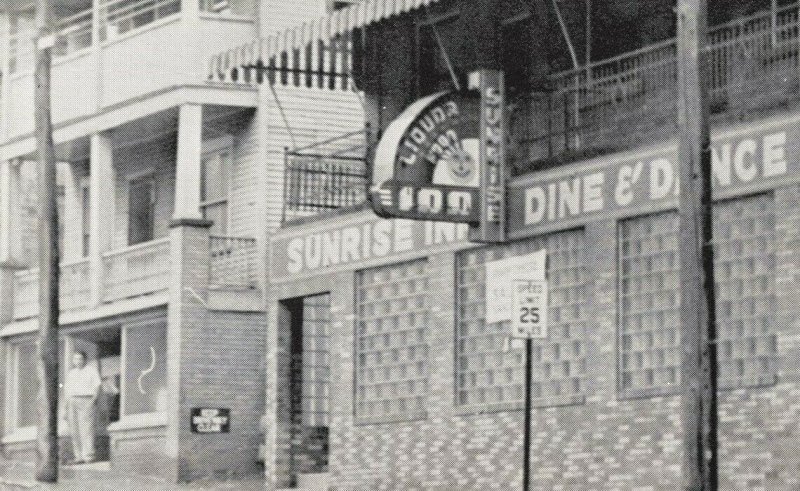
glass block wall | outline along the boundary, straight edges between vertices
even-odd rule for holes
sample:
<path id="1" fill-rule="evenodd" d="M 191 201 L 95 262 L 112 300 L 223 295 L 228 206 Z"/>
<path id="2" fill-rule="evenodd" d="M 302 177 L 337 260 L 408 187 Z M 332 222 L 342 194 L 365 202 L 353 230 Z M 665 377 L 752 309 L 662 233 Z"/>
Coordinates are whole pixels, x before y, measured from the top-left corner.
<path id="1" fill-rule="evenodd" d="M 775 381 L 777 351 L 773 315 L 775 296 L 775 223 L 773 198 L 771 193 L 717 203 L 714 208 L 714 240 L 719 372 L 720 388 L 771 383 Z M 622 395 L 637 396 L 678 392 L 680 380 L 679 312 L 678 213 L 673 211 L 623 220 L 619 227 L 620 334 L 619 347 L 619 387 Z"/>
<path id="2" fill-rule="evenodd" d="M 459 254 L 457 261 L 457 290 L 456 385 L 457 403 L 462 406 L 514 406 L 522 403 L 524 398 L 524 349 L 505 349 L 510 331 L 510 322 L 485 324 L 486 262 L 536 251 L 545 248 L 548 252 L 547 272 L 550 291 L 548 328 L 549 339 L 534 341 L 532 384 L 532 396 L 536 405 L 543 406 L 561 403 L 566 400 L 580 400 L 585 392 L 586 370 L 586 320 L 585 316 L 586 276 L 583 230 L 573 230 L 515 243 L 469 250 Z"/>
<path id="3" fill-rule="evenodd" d="M 425 416 L 425 401 L 428 385 L 428 306 L 427 295 L 428 281 L 427 260 L 422 259 L 411 262 L 369 269 L 357 273 L 356 391 L 356 415 L 358 420 L 366 422 L 413 419 Z"/>

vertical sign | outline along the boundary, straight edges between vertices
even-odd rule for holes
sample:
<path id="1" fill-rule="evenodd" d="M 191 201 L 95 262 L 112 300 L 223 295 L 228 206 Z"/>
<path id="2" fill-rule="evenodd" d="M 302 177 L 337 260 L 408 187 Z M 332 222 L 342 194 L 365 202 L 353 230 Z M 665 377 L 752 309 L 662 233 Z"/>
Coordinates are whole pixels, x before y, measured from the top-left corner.
<path id="1" fill-rule="evenodd" d="M 492 243 L 506 241 L 506 203 L 505 148 L 506 144 L 505 125 L 505 100 L 503 72 L 496 70 L 480 70 L 469 74 L 469 88 L 480 92 L 480 145 L 479 166 L 480 174 L 479 223 L 471 232 L 470 240 L 478 242 Z"/>
<path id="2" fill-rule="evenodd" d="M 511 338 L 534 339 L 542 339 L 547 338 L 547 324 L 548 288 L 547 281 L 527 279 L 515 279 L 513 284 Z"/>

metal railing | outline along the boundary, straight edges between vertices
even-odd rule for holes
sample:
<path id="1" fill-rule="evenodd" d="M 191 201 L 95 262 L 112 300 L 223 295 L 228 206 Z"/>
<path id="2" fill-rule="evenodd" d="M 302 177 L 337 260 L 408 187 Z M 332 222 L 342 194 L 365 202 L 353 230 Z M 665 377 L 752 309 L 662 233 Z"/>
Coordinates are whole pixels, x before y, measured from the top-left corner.
<path id="1" fill-rule="evenodd" d="M 551 91 L 528 94 L 515 101 L 510 127 L 516 147 L 512 157 L 518 167 L 574 151 L 616 151 L 675 135 L 677 121 L 677 50 L 674 38 L 635 51 L 550 76 Z M 798 32 L 798 2 L 772 11 L 765 11 L 710 28 L 708 35 L 708 81 L 712 113 L 739 116 L 763 112 L 782 105 L 800 94 L 798 67 L 800 36 Z"/>
<path id="2" fill-rule="evenodd" d="M 366 160 L 371 132 L 367 129 L 353 132 L 302 148 L 285 151 L 285 162 L 283 222 L 327 212 L 341 208 L 355 206 L 366 202 L 368 179 Z"/>
<path id="3" fill-rule="evenodd" d="M 257 287 L 257 273 L 256 269 L 257 251 L 256 239 L 250 238 L 211 235 L 209 241 L 209 251 L 210 259 L 209 284 L 210 288 L 227 289 L 253 289 Z"/>
<path id="4" fill-rule="evenodd" d="M 103 279 L 103 301 L 108 302 L 137 297 L 167 290 L 169 282 L 170 264 L 170 240 L 166 238 L 135 245 L 103 255 L 104 272 Z"/>

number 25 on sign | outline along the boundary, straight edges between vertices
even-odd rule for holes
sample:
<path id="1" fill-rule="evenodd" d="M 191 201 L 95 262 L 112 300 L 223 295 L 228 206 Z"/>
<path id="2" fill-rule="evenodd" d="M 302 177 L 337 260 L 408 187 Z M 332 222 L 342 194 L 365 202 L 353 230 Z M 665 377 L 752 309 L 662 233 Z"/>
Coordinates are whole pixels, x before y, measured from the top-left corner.
<path id="1" fill-rule="evenodd" d="M 547 324 L 548 286 L 546 281 L 538 280 L 514 279 L 513 285 L 511 338 L 532 338 L 547 339 Z"/>

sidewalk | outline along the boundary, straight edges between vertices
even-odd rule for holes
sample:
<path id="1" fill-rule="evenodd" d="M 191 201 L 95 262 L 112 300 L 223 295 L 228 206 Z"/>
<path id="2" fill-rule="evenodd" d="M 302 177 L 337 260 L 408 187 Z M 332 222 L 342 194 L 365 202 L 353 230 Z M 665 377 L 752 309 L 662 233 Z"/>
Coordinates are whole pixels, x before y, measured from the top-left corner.
<path id="1" fill-rule="evenodd" d="M 174 484 L 155 478 L 127 475 L 121 475 L 111 472 L 107 463 L 100 463 L 61 467 L 58 484 L 44 484 L 35 482 L 33 465 L 28 463 L 17 463 L 0 460 L 0 491 L 25 491 L 29 490 L 42 491 L 165 491 L 209 490 L 263 491 L 265 482 L 256 478 L 244 480 L 221 482 L 200 481 L 187 484 Z"/>

